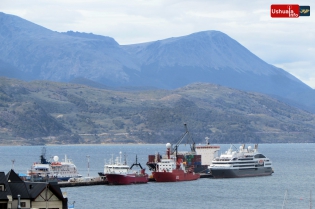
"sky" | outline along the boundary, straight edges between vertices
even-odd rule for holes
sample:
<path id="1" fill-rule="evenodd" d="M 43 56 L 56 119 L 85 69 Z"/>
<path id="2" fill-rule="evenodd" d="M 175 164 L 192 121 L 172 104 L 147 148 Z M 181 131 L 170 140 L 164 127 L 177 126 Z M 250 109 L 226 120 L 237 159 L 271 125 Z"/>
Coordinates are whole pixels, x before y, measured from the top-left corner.
<path id="1" fill-rule="evenodd" d="M 15 15 L 54 31 L 62 32 L 73 31 L 90 33 L 112 37 L 121 45 L 140 43 L 187 35 L 197 32 L 211 30 L 221 31 L 237 41 L 257 56 L 266 62 L 281 68 L 292 74 L 310 87 L 315 88 L 315 0 L 226 0 L 222 1 L 216 0 L 117 0 L 0 0 L 0 11 L 9 14 Z M 311 16 L 295 18 L 271 18 L 270 13 L 271 4 L 296 4 L 310 6 Z"/>

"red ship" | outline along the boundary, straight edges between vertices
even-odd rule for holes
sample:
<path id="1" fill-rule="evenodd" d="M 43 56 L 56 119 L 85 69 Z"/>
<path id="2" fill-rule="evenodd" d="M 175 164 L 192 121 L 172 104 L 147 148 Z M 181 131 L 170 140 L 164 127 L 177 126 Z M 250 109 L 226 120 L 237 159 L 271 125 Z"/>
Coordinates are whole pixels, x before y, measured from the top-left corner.
<path id="1" fill-rule="evenodd" d="M 141 173 L 120 174 L 107 174 L 106 177 L 107 179 L 109 184 L 114 185 L 127 185 L 132 184 L 147 183 L 148 181 L 148 174 L 145 173 L 143 168 L 142 170 L 141 168 Z"/>
<path id="2" fill-rule="evenodd" d="M 145 169 L 142 168 L 141 164 L 137 162 L 137 157 L 136 159 L 136 163 L 135 163 L 128 169 L 123 172 L 118 172 L 108 173 L 106 174 L 106 178 L 109 184 L 114 185 L 125 185 L 134 184 L 147 183 L 149 179 L 148 174 L 145 173 Z M 140 170 L 133 170 L 133 166 L 139 166 L 140 168 Z"/>
<path id="3" fill-rule="evenodd" d="M 171 155 L 171 144 L 167 142 L 166 146 L 167 150 L 167 158 L 165 159 L 161 159 L 159 160 L 161 161 L 156 164 L 157 168 L 153 173 L 152 171 L 153 178 L 158 182 L 170 182 L 183 181 L 187 181 L 196 180 L 200 178 L 200 174 L 194 173 L 192 168 L 186 168 L 184 164 L 185 164 L 181 158 L 177 158 L 177 154 L 173 155 Z"/>

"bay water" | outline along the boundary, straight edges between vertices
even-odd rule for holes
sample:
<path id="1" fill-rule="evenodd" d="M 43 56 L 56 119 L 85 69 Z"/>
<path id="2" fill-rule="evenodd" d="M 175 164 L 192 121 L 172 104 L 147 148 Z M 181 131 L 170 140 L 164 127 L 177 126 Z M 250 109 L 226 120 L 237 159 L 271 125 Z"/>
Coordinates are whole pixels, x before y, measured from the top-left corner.
<path id="1" fill-rule="evenodd" d="M 315 194 L 315 144 L 308 144 L 259 144 L 259 151 L 272 160 L 274 172 L 272 176 L 225 179 L 202 178 L 195 181 L 167 183 L 150 182 L 146 184 L 119 186 L 102 185 L 62 188 L 62 192 L 67 192 L 69 204 L 74 202 L 75 209 L 131 208 L 152 209 L 177 208 L 187 209 L 212 208 L 240 208 L 244 209 L 263 208 L 310 208 L 312 201 L 311 193 Z M 119 152 L 126 156 L 127 162 L 130 166 L 134 162 L 137 155 L 139 161 L 149 174 L 150 172 L 146 165 L 148 155 L 157 153 L 164 154 L 166 149 L 164 144 L 154 145 L 47 145 L 46 147 L 46 157 L 59 156 L 60 161 L 66 156 L 72 159 L 80 174 L 84 176 L 97 177 L 98 173 L 103 171 L 105 161 L 107 162 L 113 157 L 119 157 Z M 34 162 L 39 162 L 39 157 L 42 151 L 42 146 L 0 146 L 0 171 L 7 173 L 11 168 L 17 173 L 26 173 Z M 231 145 L 228 144 L 221 144 L 221 152 L 225 152 Z M 189 146 L 179 145 L 179 151 L 189 150 Z"/>

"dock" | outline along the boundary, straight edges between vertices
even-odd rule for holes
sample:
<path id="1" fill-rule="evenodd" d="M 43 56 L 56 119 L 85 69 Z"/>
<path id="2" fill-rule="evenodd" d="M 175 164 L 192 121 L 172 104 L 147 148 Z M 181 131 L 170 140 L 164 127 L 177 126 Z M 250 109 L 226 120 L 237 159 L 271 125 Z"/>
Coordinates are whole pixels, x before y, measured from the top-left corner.
<path id="1" fill-rule="evenodd" d="M 71 187 L 86 186 L 102 185 L 108 185 L 108 182 L 103 180 L 101 181 L 96 181 L 80 182 L 58 182 L 58 184 L 61 188 L 64 187 Z"/>
<path id="2" fill-rule="evenodd" d="M 206 173 L 200 173 L 200 178 L 211 178 L 214 177 L 210 174 Z M 155 179 L 151 176 L 149 176 L 149 182 L 155 182 Z"/>
<path id="3" fill-rule="evenodd" d="M 109 184 L 108 181 L 101 179 L 102 180 L 97 179 L 99 180 L 88 181 L 70 182 L 58 182 L 58 184 L 61 188 L 66 187 L 71 187 L 86 186 L 103 185 L 107 185 Z M 205 173 L 201 173 L 200 178 L 212 178 L 212 175 L 210 174 Z M 155 182 L 155 179 L 150 176 L 149 178 L 149 182 Z"/>

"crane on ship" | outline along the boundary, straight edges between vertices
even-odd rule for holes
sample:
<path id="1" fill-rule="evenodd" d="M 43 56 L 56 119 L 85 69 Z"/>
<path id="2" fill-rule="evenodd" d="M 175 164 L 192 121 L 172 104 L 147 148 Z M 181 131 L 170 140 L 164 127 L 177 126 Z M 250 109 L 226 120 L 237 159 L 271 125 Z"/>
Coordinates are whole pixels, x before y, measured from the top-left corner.
<path id="1" fill-rule="evenodd" d="M 187 137 L 187 140 L 185 145 L 186 145 L 189 139 L 192 143 L 190 144 L 190 148 L 192 153 L 196 153 L 195 146 L 195 142 L 191 136 L 188 130 L 187 125 L 188 124 L 184 124 L 185 128 L 185 133 L 181 136 L 179 140 L 176 144 L 172 145 L 171 154 L 173 154 L 177 155 L 178 148 L 179 146 L 186 137 Z"/>
<path id="2" fill-rule="evenodd" d="M 192 138 L 188 130 L 187 125 L 188 124 L 184 124 L 185 128 L 185 132 L 175 144 L 171 145 L 170 149 L 170 153 L 168 154 L 174 155 L 174 153 L 177 157 L 177 153 L 179 145 L 180 145 L 185 138 L 187 138 L 186 145 L 189 139 L 192 143 L 190 145 L 191 153 L 194 154 L 196 153 L 195 142 Z M 157 154 L 150 156 L 149 154 L 149 160 L 146 164 L 149 168 L 149 170 L 154 171 L 156 171 L 157 166 L 156 168 L 158 162 L 160 162 L 160 160 L 162 157 L 159 153 L 155 153 Z M 150 157 L 152 157 L 151 159 L 150 161 Z"/>

